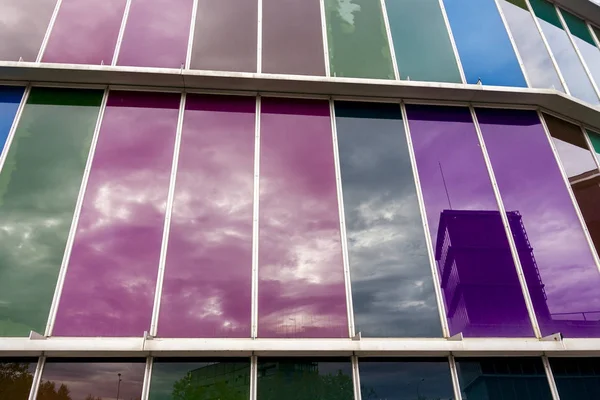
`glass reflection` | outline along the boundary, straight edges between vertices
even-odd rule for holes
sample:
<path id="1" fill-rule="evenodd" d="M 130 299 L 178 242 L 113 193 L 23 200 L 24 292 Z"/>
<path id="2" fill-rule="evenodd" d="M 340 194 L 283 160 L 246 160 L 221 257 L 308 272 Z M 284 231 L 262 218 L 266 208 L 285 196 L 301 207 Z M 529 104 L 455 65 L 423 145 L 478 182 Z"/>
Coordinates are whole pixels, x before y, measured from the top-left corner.
<path id="1" fill-rule="evenodd" d="M 56 4 L 58 0 L 3 0 L 0 4 L 0 44 L 0 60 L 5 61 L 36 61 L 43 39 L 45 35 Z"/>
<path id="2" fill-rule="evenodd" d="M 257 400 L 278 400 L 283 398 L 291 400 L 308 400 L 321 399 L 350 400 L 354 399 L 352 372 L 351 364 L 349 359 L 305 358 L 258 358 Z"/>
<path id="3" fill-rule="evenodd" d="M 253 183 L 256 97 L 228 97 L 187 95 L 186 104 L 169 236 L 169 240 L 158 328 L 158 335 L 170 337 L 250 337 L 252 247 Z"/>
<path id="4" fill-rule="evenodd" d="M 193 0 L 132 0 L 118 58 L 118 65 L 175 68 L 180 68 L 185 65 L 189 38 Z"/>
<path id="5" fill-rule="evenodd" d="M 0 358 L 0 398 L 8 400 L 28 400 L 37 363 L 36 358 Z"/>
<path id="6" fill-rule="evenodd" d="M 485 359 L 473 358 L 457 359 L 457 365 L 459 374 L 461 391 L 464 399 L 473 400 L 503 399 L 520 400 L 551 400 L 552 397 L 541 358 L 514 358 L 505 357 L 501 358 L 489 358 Z"/>
<path id="7" fill-rule="evenodd" d="M 107 65 L 111 64 L 125 8 L 126 0 L 62 0 L 58 14 L 42 58 L 42 62 Z"/>
<path id="8" fill-rule="evenodd" d="M 352 284 L 353 303 L 356 332 L 361 332 L 363 336 L 396 337 L 430 337 L 441 336 L 440 320 L 424 233 L 400 107 L 396 104 L 336 102 L 335 107 L 346 225 Z"/>
<path id="9" fill-rule="evenodd" d="M 526 87 L 526 83 L 518 61 L 494 0 L 444 0 L 445 7 L 468 84 L 476 84 L 480 80 L 483 85 L 511 86 Z M 473 32 L 477 32 L 476 36 Z"/>
<path id="10" fill-rule="evenodd" d="M 491 336 L 508 337 L 533 335 L 522 291 L 507 239 L 469 109 L 460 107 L 441 107 L 408 105 L 407 111 L 431 238 L 434 248 L 451 336 L 460 332 L 467 336 Z M 511 215 L 511 220 L 519 222 L 519 215 Z"/>
<path id="11" fill-rule="evenodd" d="M 152 376 L 149 393 L 149 400 L 214 400 L 218 399 L 229 400 L 248 400 L 250 384 L 250 363 L 249 359 L 230 358 L 226 359 L 192 359 L 180 358 L 176 359 L 160 358 L 155 358 L 152 367 Z"/>
<path id="12" fill-rule="evenodd" d="M 195 69 L 229 71 L 256 72 L 257 66 L 257 26 L 258 4 L 257 0 L 197 0 L 197 10 L 191 59 L 191 68 Z"/>
<path id="13" fill-rule="evenodd" d="M 571 36 L 580 52 L 596 84 L 600 83 L 600 51 L 597 47 L 585 22 L 581 19 L 561 9 L 561 13 L 571 34 Z"/>
<path id="14" fill-rule="evenodd" d="M 567 86 L 571 94 L 578 98 L 596 105 L 599 101 L 575 50 L 567 34 L 563 29 L 553 4 L 548 3 L 544 0 L 530 0 L 533 9 L 538 18 L 538 21 L 564 78 Z"/>
<path id="15" fill-rule="evenodd" d="M 0 156 L 1 156 L 16 114 L 24 92 L 24 88 L 16 86 L 0 86 Z M 8 151 L 7 147 L 6 151 Z"/>
<path id="16" fill-rule="evenodd" d="M 266 98 L 262 100 L 261 128 L 258 296 L 258 333 L 260 337 L 348 337 L 346 298 L 340 238 L 340 232 L 329 105 L 327 101 L 301 100 Z"/>
<path id="17" fill-rule="evenodd" d="M 549 359 L 553 375 L 561 400 L 594 400 L 600 398 L 600 359 L 596 358 L 551 358 Z"/>
<path id="18" fill-rule="evenodd" d="M 544 336 L 560 332 L 566 337 L 597 337 L 600 332 L 600 276 L 548 140 L 537 114 L 533 111 L 478 109 L 477 114 L 490 156 L 500 191 L 507 211 L 517 213 L 521 216 L 520 227 L 511 226 L 541 331 Z M 526 232 L 526 236 L 519 239 L 516 232 Z"/>
<path id="19" fill-rule="evenodd" d="M 33 88 L 22 114 L 0 175 L 0 276 L 0 336 L 28 336 L 30 331 L 44 332 L 69 232 L 102 96 L 102 91 L 85 90 Z"/>
<path id="20" fill-rule="evenodd" d="M 394 79 L 394 72 L 380 2 L 369 0 L 325 0 L 327 19 L 327 26 L 331 76 L 340 77 Z"/>
<path id="21" fill-rule="evenodd" d="M 168 93 L 120 92 L 110 92 L 95 152 L 55 323 L 54 336 L 140 336 L 149 329 L 163 232 L 165 209 L 170 179 L 174 142 L 181 94 Z"/>
<path id="22" fill-rule="evenodd" d="M 525 0 L 501 0 L 500 4 L 518 49 L 526 70 L 531 86 L 537 88 L 553 88 L 564 92 L 564 88 L 536 25 L 533 18 L 535 18 L 530 12 L 526 4 Z"/>
<path id="23" fill-rule="evenodd" d="M 388 359 L 359 359 L 360 378 L 362 399 L 411 400 L 428 400 L 453 399 L 454 395 L 449 366 L 447 359 Z"/>
<path id="24" fill-rule="evenodd" d="M 49 358 L 45 363 L 37 396 L 37 400 L 119 400 L 141 400 L 145 366 L 145 359 L 55 359 Z"/>

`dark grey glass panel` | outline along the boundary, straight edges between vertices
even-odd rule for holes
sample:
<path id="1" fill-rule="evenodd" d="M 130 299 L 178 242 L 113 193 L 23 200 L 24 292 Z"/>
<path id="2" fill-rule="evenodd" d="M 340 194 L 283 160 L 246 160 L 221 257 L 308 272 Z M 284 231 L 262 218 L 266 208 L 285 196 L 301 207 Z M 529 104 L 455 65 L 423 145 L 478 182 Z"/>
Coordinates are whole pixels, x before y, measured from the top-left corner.
<path id="1" fill-rule="evenodd" d="M 600 399 L 600 358 L 550 358 L 550 363 L 559 394 L 561 400 L 595 400 Z"/>

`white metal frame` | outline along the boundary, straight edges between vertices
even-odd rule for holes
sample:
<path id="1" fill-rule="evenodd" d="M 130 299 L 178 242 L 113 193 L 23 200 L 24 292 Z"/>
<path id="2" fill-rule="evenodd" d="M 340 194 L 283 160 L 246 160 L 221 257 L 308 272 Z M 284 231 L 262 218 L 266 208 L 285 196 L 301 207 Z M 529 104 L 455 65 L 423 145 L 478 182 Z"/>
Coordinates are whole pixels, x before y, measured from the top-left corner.
<path id="1" fill-rule="evenodd" d="M 58 0 L 53 11 L 53 13 L 50 20 L 44 37 L 42 42 L 36 59 L 36 63 L 40 63 L 42 59 L 44 54 L 56 20 L 61 6 L 62 4 L 62 0 Z"/>
<path id="2" fill-rule="evenodd" d="M 258 5 L 257 6 L 258 11 L 257 20 L 257 53 L 256 62 L 257 60 L 256 71 L 258 74 L 262 73 L 262 41 L 263 33 L 262 29 L 263 11 L 263 4 L 262 0 L 257 0 Z"/>
<path id="3" fill-rule="evenodd" d="M 13 140 L 24 109 L 26 105 L 31 90 L 31 86 L 29 85 L 25 87 L 20 103 L 18 107 L 12 124 L 6 139 L 3 149 L 0 149 L 0 172 L 2 172 L 3 167 L 9 152 L 9 150 Z"/>
<path id="4" fill-rule="evenodd" d="M 384 23 L 385 28 L 387 37 L 388 45 L 390 53 L 394 74 L 395 80 L 399 80 L 401 79 L 396 57 L 394 44 L 388 15 L 385 0 L 380 0 L 380 9 Z"/>
<path id="5" fill-rule="evenodd" d="M 115 47 L 112 60 L 110 66 L 117 66 L 118 58 L 120 54 L 120 50 L 124 36 L 124 34 L 128 20 L 131 4 L 133 0 L 126 0 L 124 11 Z"/>
<path id="6" fill-rule="evenodd" d="M 448 18 L 443 0 L 439 0 L 440 11 L 441 11 L 449 37 L 457 65 L 461 78 L 462 84 L 467 84 L 466 76 L 464 70 L 453 34 L 450 23 Z"/>
<path id="7" fill-rule="evenodd" d="M 254 166 L 253 177 L 254 181 L 253 192 L 253 213 L 252 256 L 252 280 L 251 291 L 252 295 L 251 300 L 251 338 L 257 338 L 258 334 L 258 289 L 259 277 L 258 273 L 259 261 L 259 226 L 260 220 L 259 215 L 260 209 L 259 205 L 260 199 L 260 171 L 261 129 L 261 96 L 256 96 L 255 123 L 255 136 L 254 159 Z"/>
<path id="8" fill-rule="evenodd" d="M 188 40 L 187 52 L 186 53 L 185 69 L 191 69 L 191 62 L 193 47 L 194 38 L 198 8 L 198 0 L 193 0 L 193 3 L 191 19 L 190 30 Z"/>
<path id="9" fill-rule="evenodd" d="M 328 37 L 326 15 L 326 11 L 325 0 L 319 0 L 320 4 L 321 23 L 322 35 L 322 39 L 324 55 L 325 69 L 325 77 L 331 77 L 330 64 L 329 52 L 328 41 Z"/>
<path id="10" fill-rule="evenodd" d="M 549 386 L 552 396 L 554 400 L 560 400 L 560 395 L 559 397 L 558 389 L 556 385 L 551 367 L 547 356 L 545 355 L 543 356 L 542 357 L 542 361 L 546 375 Z"/>

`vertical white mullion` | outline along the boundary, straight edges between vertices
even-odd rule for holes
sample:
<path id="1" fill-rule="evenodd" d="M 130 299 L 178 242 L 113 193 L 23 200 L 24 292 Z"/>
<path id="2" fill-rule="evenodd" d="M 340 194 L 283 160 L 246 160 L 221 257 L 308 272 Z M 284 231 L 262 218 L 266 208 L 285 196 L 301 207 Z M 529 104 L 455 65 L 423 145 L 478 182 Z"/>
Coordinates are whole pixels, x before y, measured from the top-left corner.
<path id="1" fill-rule="evenodd" d="M 152 376 L 153 362 L 153 357 L 149 356 L 146 359 L 146 364 L 144 374 L 142 390 L 141 400 L 148 400 L 151 381 Z"/>
<path id="2" fill-rule="evenodd" d="M 263 8 L 262 0 L 257 0 L 258 2 L 257 32 L 257 73 L 262 73 L 262 30 Z"/>
<path id="3" fill-rule="evenodd" d="M 600 161 L 592 143 L 588 133 L 584 127 L 580 126 L 581 131 L 588 147 L 588 148 L 592 154 L 594 160 L 596 164 L 597 168 L 600 168 Z"/>
<path id="4" fill-rule="evenodd" d="M 197 12 L 198 14 L 198 0 L 193 0 L 193 5 L 191 19 L 187 50 L 186 55 L 185 65 L 185 69 L 190 69 L 192 53 L 193 45 L 195 31 Z"/>
<path id="5" fill-rule="evenodd" d="M 360 382 L 360 375 L 358 358 L 355 354 L 351 357 L 352 375 L 353 379 L 354 397 L 355 400 L 362 400 L 362 396 Z"/>
<path id="6" fill-rule="evenodd" d="M 446 316 L 446 311 L 441 288 L 441 280 L 436 266 L 436 262 L 427 217 L 427 213 L 425 208 L 423 195 L 421 187 L 417 164 L 411 137 L 406 108 L 405 103 L 400 104 L 409 156 L 412 169 L 416 192 L 424 233 L 427 250 L 434 286 L 434 288 L 443 335 L 445 337 L 450 337 L 450 333 L 448 323 Z"/>
<path id="7" fill-rule="evenodd" d="M 57 280 L 57 282 L 50 309 L 44 336 L 51 336 L 64 283 L 66 276 L 71 253 L 81 211 L 83 204 L 90 173 L 98 140 L 100 129 L 105 111 L 109 93 L 109 89 L 107 87 L 104 92 L 91 142 L 87 160 L 83 175 L 70 229 L 65 248 Z"/>
<path id="8" fill-rule="evenodd" d="M 160 306 L 165 272 L 171 221 L 177 175 L 177 171 L 181 142 L 184 114 L 185 114 L 186 94 L 184 91 L 181 96 L 179 112 L 173 154 L 169 188 L 166 206 L 161 249 L 160 253 L 159 264 L 155 292 L 154 301 L 150 331 L 150 335 L 156 336 L 157 332 L 157 327 L 160 310 Z"/>
<path id="9" fill-rule="evenodd" d="M 550 45 L 541 27 L 541 25 L 529 1 L 530 0 L 524 0 L 528 8 L 529 13 L 533 19 L 535 26 L 536 26 L 552 62 L 553 65 L 557 73 L 562 84 L 566 94 L 571 95 L 570 90 L 562 73 L 557 62 Z"/>
<path id="10" fill-rule="evenodd" d="M 321 22 L 322 32 L 323 50 L 324 52 L 325 74 L 328 78 L 331 74 L 330 69 L 330 65 L 329 52 L 328 41 L 327 28 L 326 15 L 325 0 L 320 0 Z"/>
<path id="11" fill-rule="evenodd" d="M 509 38 L 521 69 L 527 85 L 530 89 L 532 86 L 527 73 L 526 69 L 519 51 L 513 36 L 509 25 L 507 21 L 502 8 L 498 1 L 504 1 L 502 0 L 495 0 L 496 6 Z"/>
<path id="12" fill-rule="evenodd" d="M 542 113 L 538 109 L 538 115 L 542 124 L 546 137 L 554 155 L 555 160 L 558 166 L 568 193 L 571 199 L 575 211 L 577 215 L 593 257 L 597 268 L 600 272 L 600 259 L 593 242 L 588 228 L 580 209 L 566 173 L 563 167 L 558 151 L 555 146 L 551 135 Z"/>
<path id="13" fill-rule="evenodd" d="M 453 355 L 449 355 L 448 359 L 453 387 L 454 392 L 455 400 L 462 400 L 462 394 L 460 385 L 460 381 L 457 368 L 455 359 Z"/>
<path id="14" fill-rule="evenodd" d="M 251 320 L 251 337 L 255 339 L 258 335 L 258 267 L 259 233 L 259 211 L 260 189 L 260 134 L 261 112 L 261 98 L 259 94 L 256 98 L 255 133 L 254 164 L 253 210 L 252 258 L 252 277 Z"/>
<path id="15" fill-rule="evenodd" d="M 5 142 L 3 150 L 0 148 L 0 173 L 2 170 L 7 157 L 19 123 L 24 109 L 30 94 L 31 90 L 31 85 L 28 85 L 25 89 L 20 103 L 18 107 L 12 124 Z"/>
<path id="16" fill-rule="evenodd" d="M 35 371 L 33 376 L 32 383 L 29 395 L 28 400 L 34 400 L 36 399 L 40 384 L 43 371 L 45 365 L 46 357 L 42 354 L 39 358 L 36 367 Z"/>
<path id="17" fill-rule="evenodd" d="M 338 203 L 338 210 L 340 225 L 340 235 L 342 251 L 345 284 L 348 326 L 349 337 L 352 337 L 356 335 L 355 328 L 353 306 L 349 260 L 344 205 L 341 172 L 337 131 L 337 127 L 335 117 L 335 109 L 334 102 L 331 98 L 329 101 L 333 148 L 334 163 L 336 178 L 336 184 Z"/>
<path id="18" fill-rule="evenodd" d="M 586 24 L 592 38 L 597 48 L 600 49 L 600 43 L 599 39 L 596 35 L 594 29 L 593 29 L 591 24 L 587 21 L 585 21 Z"/>
<path id="19" fill-rule="evenodd" d="M 60 8 L 62 4 L 62 0 L 58 0 L 56 4 L 44 37 L 41 44 L 36 60 L 36 63 L 40 63 L 45 51 L 52 31 L 58 14 Z"/>
<path id="20" fill-rule="evenodd" d="M 452 31 L 448 16 L 447 15 L 443 1 L 444 0 L 439 0 L 440 11 L 441 11 L 444 20 L 451 44 L 455 58 L 459 71 L 461 78 L 463 84 L 467 84 L 466 76 L 465 74 L 457 47 Z"/>
<path id="21" fill-rule="evenodd" d="M 554 400 L 560 400 L 560 396 L 558 390 L 549 361 L 548 357 L 546 355 L 542 355 L 542 360 L 549 386 L 553 399 Z"/>
<path id="22" fill-rule="evenodd" d="M 380 5 L 385 27 L 387 35 L 388 43 L 389 48 L 394 72 L 395 80 L 400 80 L 400 74 L 397 62 L 390 25 L 385 0 L 380 0 Z"/>
<path id="23" fill-rule="evenodd" d="M 258 361 L 256 356 L 252 355 L 250 359 L 250 392 L 249 399 L 252 400 L 256 400 L 257 398 L 257 379 L 258 381 L 257 367 Z"/>
<path id="24" fill-rule="evenodd" d="M 483 136 L 474 107 L 470 105 L 470 109 L 480 146 L 488 172 L 489 177 L 497 203 L 499 211 L 505 230 L 512 256 L 520 283 L 532 327 L 536 337 L 541 338 L 542 336 L 536 316 L 535 311 L 523 270 L 514 238 L 512 232 L 509 221 L 497 181 L 493 169 L 492 165 Z"/>
<path id="25" fill-rule="evenodd" d="M 112 66 L 116 66 L 118 59 L 119 54 L 125 31 L 131 6 L 132 0 L 127 0 L 126 3 L 122 20 L 113 56 L 111 64 Z"/>

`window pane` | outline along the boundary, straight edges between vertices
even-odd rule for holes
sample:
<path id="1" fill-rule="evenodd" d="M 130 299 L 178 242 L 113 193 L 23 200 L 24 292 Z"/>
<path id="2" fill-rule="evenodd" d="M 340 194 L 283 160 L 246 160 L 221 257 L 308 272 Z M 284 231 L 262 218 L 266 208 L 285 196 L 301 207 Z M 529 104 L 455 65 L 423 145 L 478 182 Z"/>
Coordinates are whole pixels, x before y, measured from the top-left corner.
<path id="1" fill-rule="evenodd" d="M 399 104 L 388 104 L 336 102 L 335 107 L 348 242 L 356 332 L 361 332 L 363 336 L 394 337 L 421 337 L 442 336 L 441 327 L 430 265 L 401 112 Z"/>
<path id="2" fill-rule="evenodd" d="M 464 399 L 473 400 L 503 399 L 518 400 L 551 400 L 552 398 L 541 358 L 507 358 L 490 358 L 486 359 L 474 358 L 457 359 L 457 365 L 459 374 L 461 391 Z"/>
<path id="3" fill-rule="evenodd" d="M 169 337 L 250 337 L 252 250 L 253 186 L 255 119 L 256 97 L 228 97 L 187 95 L 169 237 L 169 241 L 158 328 L 158 335 Z"/>
<path id="4" fill-rule="evenodd" d="M 33 88 L 24 109 L 0 176 L 0 214 L 2 218 L 0 233 L 0 305 L 0 336 L 28 336 L 31 330 L 44 333 L 67 240 L 95 126 L 102 97 L 102 91 L 86 90 Z"/>
<path id="5" fill-rule="evenodd" d="M 7 61 L 19 61 L 20 57 L 24 61 L 36 61 L 42 42 L 47 30 L 49 22 L 53 13 L 57 0 L 3 0 L 0 4 L 0 15 L 9 17 L 3 18 L 0 27 L 0 60 Z"/>
<path id="6" fill-rule="evenodd" d="M 445 7 L 468 84 L 475 84 L 480 80 L 485 85 L 509 86 L 526 87 L 526 83 L 518 61 L 494 0 L 444 0 Z"/>
<path id="7" fill-rule="evenodd" d="M 195 24 L 194 37 L 191 59 L 191 69 L 256 72 L 257 66 L 257 28 L 258 10 L 257 0 L 198 0 L 197 12 Z"/>
<path id="8" fill-rule="evenodd" d="M 368 359 L 359 359 L 361 395 L 363 399 L 413 400 L 418 399 L 453 399 L 454 395 L 449 366 L 447 359 Z"/>
<path id="9" fill-rule="evenodd" d="M 260 337 L 348 337 L 347 313 L 334 162 L 329 103 L 324 101 L 267 98 L 262 100 L 260 170 L 259 262 L 258 271 L 258 332 Z"/>
<path id="10" fill-rule="evenodd" d="M 250 384 L 250 359 L 237 358 L 223 359 L 189 359 L 183 358 L 173 359 L 155 358 L 152 367 L 152 376 L 149 393 L 149 400 L 212 400 L 216 399 L 231 400 L 248 400 Z"/>
<path id="11" fill-rule="evenodd" d="M 330 63 L 330 75 L 336 77 L 375 78 L 386 79 L 394 79 L 394 75 L 388 41 L 381 8 L 380 1 L 364 0 L 343 1 L 333 0 L 325 0 L 327 19 L 328 40 Z"/>
<path id="12" fill-rule="evenodd" d="M 24 87 L 0 86 L 0 155 L 2 155 L 4 147 L 8 138 L 9 133 L 14 121 L 15 116 L 21 101 L 24 91 Z M 7 147 L 6 151 L 8 151 Z"/>
<path id="13" fill-rule="evenodd" d="M 600 359 L 596 358 L 551 358 L 549 359 L 553 374 L 561 400 L 594 400 L 600 398 Z"/>
<path id="14" fill-rule="evenodd" d="M 110 92 L 95 152 L 55 323 L 54 334 L 60 336 L 140 336 L 149 329 L 163 232 L 165 209 L 170 179 L 173 150 L 181 94 L 164 93 L 122 92 Z"/>
<path id="15" fill-rule="evenodd" d="M 111 65 L 125 8 L 126 0 L 62 0 L 58 14 L 42 59 L 43 62 L 86 64 L 98 64 Z"/>
<path id="16" fill-rule="evenodd" d="M 258 358 L 258 367 L 257 400 L 277 400 L 285 398 L 291 400 L 312 400 L 316 399 L 333 400 L 353 400 L 354 396 L 351 364 L 349 359 L 297 358 Z"/>
<path id="17" fill-rule="evenodd" d="M 38 391 L 37 400 L 56 400 L 80 399 L 109 400 L 116 399 L 141 400 L 145 366 L 145 359 L 54 359 L 50 358 L 45 362 L 41 381 Z"/>
<path id="18" fill-rule="evenodd" d="M 396 59 L 401 79 L 406 80 L 448 82 L 461 83 L 461 78 L 456 60 L 447 29 L 440 7 L 439 0 L 386 0 L 386 6 L 395 52 Z"/>
<path id="19" fill-rule="evenodd" d="M 543 0 L 530 0 L 533 9 L 538 18 L 538 21 L 569 89 L 572 95 L 585 101 L 595 104 L 599 102 L 591 84 L 574 48 L 566 33 L 563 29 L 553 4 Z"/>
<path id="20" fill-rule="evenodd" d="M 325 75 L 324 55 L 321 19 L 320 0 L 262 0 L 263 11 L 262 22 L 262 72 L 271 73 L 299 74 L 308 75 Z"/>
<path id="21" fill-rule="evenodd" d="M 572 35 L 572 37 L 576 44 L 596 84 L 600 83 L 600 51 L 596 46 L 589 30 L 585 22 L 581 19 L 563 10 L 560 10 L 564 18 L 568 28 Z"/>
<path id="22" fill-rule="evenodd" d="M 123 39 L 118 57 L 118 65 L 175 68 L 180 68 L 185 65 L 190 32 L 190 28 L 193 0 L 132 0 Z"/>
<path id="23" fill-rule="evenodd" d="M 522 291 L 502 221 L 469 109 L 458 107 L 407 106 L 408 116 L 429 227 L 446 307 L 446 311 L 451 335 L 461 332 L 466 336 L 533 336 Z"/>
<path id="24" fill-rule="evenodd" d="M 22 359 L 16 358 L 0 358 L 0 394 L 4 400 L 28 400 L 37 363 L 37 359 L 31 358 Z"/>
<path id="25" fill-rule="evenodd" d="M 553 88 L 564 92 L 563 86 L 534 20 L 535 17 L 531 14 L 524 0 L 500 0 L 500 4 L 524 64 L 531 86 L 537 88 Z"/>
<path id="26" fill-rule="evenodd" d="M 597 337 L 600 333 L 600 276 L 548 140 L 537 114 L 533 111 L 478 109 L 477 114 L 506 210 L 520 217 L 510 223 L 526 280 L 543 336 L 560 332 L 566 337 Z"/>

